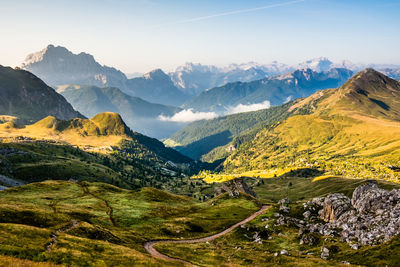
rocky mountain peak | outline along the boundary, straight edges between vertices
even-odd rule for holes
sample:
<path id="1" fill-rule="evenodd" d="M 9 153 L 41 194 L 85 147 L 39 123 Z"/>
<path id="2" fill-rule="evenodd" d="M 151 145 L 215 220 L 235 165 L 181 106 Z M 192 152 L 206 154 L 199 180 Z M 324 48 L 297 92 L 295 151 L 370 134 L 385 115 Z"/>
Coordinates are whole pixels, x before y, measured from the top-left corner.
<path id="1" fill-rule="evenodd" d="M 144 78 L 148 79 L 157 80 L 168 80 L 170 79 L 168 75 L 160 69 L 156 69 L 152 71 L 145 74 L 144 77 Z"/>

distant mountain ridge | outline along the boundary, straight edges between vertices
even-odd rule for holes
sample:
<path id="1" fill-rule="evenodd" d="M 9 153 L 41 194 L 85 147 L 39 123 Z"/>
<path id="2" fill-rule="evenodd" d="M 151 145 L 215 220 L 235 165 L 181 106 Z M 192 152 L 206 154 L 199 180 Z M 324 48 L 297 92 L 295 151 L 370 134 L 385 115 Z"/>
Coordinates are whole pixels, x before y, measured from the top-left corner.
<path id="1" fill-rule="evenodd" d="M 74 54 L 65 48 L 60 46 L 48 45 L 46 48 L 38 52 L 28 55 L 21 67 L 35 74 L 52 86 L 64 84 L 76 84 L 102 86 L 108 86 L 123 87 L 123 83 L 127 78 L 122 72 L 114 68 L 100 65 L 94 58 L 92 55 L 86 53 Z"/>
<path id="2" fill-rule="evenodd" d="M 131 95 L 139 97 L 144 99 L 150 102 L 168 105 L 180 106 L 184 102 L 189 99 L 189 96 L 185 94 L 176 87 L 175 86 L 168 75 L 164 73 L 161 69 L 157 69 L 145 74 L 141 77 L 133 78 L 126 81 L 126 87 L 122 90 Z"/>
<path id="3" fill-rule="evenodd" d="M 54 89 L 48 86 L 40 79 L 28 71 L 17 69 L 13 69 L 9 67 L 4 67 L 0 65 L 0 115 L 8 115 L 18 117 L 23 123 L 31 123 L 42 119 L 50 115 L 63 119 L 84 118 L 84 116 L 74 109 L 67 101 L 64 97 L 54 91 Z"/>
<path id="4" fill-rule="evenodd" d="M 180 106 L 188 97 L 176 87 L 169 78 L 162 70 L 158 69 L 148 73 L 141 77 L 129 79 L 120 71 L 114 68 L 100 65 L 91 54 L 83 53 L 75 54 L 64 47 L 51 45 L 48 45 L 45 49 L 27 56 L 26 60 L 22 63 L 21 68 L 25 69 L 35 74 L 49 84 L 55 86 L 68 84 L 89 85 L 100 87 L 116 87 L 128 94 L 134 96 L 139 97 L 151 102 L 162 104 Z"/>
<path id="5" fill-rule="evenodd" d="M 299 97 L 305 97 L 313 93 L 317 90 L 329 88 L 335 88 L 346 82 L 352 75 L 352 71 L 345 69 L 335 69 L 324 72 L 316 72 L 310 69 L 297 70 L 290 73 L 271 78 L 267 78 L 246 83 L 240 82 L 230 83 L 220 87 L 213 88 L 202 93 L 198 96 L 190 100 L 184 104 L 184 108 L 191 108 L 197 111 L 204 111 L 211 110 L 220 113 L 225 113 L 231 107 L 241 104 L 246 105 L 268 101 L 273 105 L 279 105 Z"/>
<path id="6" fill-rule="evenodd" d="M 169 73 L 169 75 L 176 86 L 188 94 L 193 95 L 197 95 L 207 89 L 223 85 L 227 83 L 239 81 L 243 82 L 247 82 L 284 73 L 293 69 L 286 65 L 274 62 L 269 65 L 262 65 L 252 62 L 245 64 L 232 64 L 225 67 L 218 67 L 210 65 L 205 65 L 190 63 L 186 63 L 185 65 L 177 67 L 175 71 Z"/>

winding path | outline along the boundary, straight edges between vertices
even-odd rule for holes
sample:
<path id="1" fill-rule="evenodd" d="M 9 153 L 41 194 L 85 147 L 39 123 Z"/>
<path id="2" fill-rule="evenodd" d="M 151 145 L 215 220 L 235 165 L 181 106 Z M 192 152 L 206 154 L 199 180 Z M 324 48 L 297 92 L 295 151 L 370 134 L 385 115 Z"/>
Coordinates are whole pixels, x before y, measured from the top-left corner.
<path id="1" fill-rule="evenodd" d="M 206 237 L 196 239 L 174 240 L 155 240 L 149 241 L 144 243 L 144 247 L 149 254 L 156 258 L 168 261 L 180 262 L 186 265 L 191 266 L 197 266 L 187 261 L 185 261 L 177 258 L 173 258 L 161 253 L 157 251 L 154 247 L 157 244 L 173 243 L 174 244 L 191 243 L 195 243 L 206 242 L 210 241 L 227 234 L 239 226 L 248 222 L 252 220 L 258 216 L 271 206 L 265 205 L 262 208 L 247 218 L 237 223 L 223 231 L 213 235 Z"/>

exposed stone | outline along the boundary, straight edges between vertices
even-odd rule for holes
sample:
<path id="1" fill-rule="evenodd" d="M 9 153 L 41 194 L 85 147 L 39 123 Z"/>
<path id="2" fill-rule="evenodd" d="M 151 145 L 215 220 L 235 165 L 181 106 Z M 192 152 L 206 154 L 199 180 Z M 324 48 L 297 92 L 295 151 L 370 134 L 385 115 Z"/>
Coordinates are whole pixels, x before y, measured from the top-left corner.
<path id="1" fill-rule="evenodd" d="M 303 234 L 300 239 L 300 244 L 304 244 L 312 246 L 316 244 L 318 240 L 311 234 Z"/>
<path id="2" fill-rule="evenodd" d="M 216 196 L 226 192 L 229 192 L 230 197 L 238 197 L 241 193 L 245 193 L 254 197 L 256 197 L 256 193 L 252 190 L 252 188 L 248 186 L 244 180 L 240 178 L 236 179 L 234 179 L 226 182 L 222 184 L 222 186 L 216 189 L 216 193 L 215 194 Z"/>
<path id="3" fill-rule="evenodd" d="M 326 222 L 331 222 L 337 220 L 344 213 L 348 211 L 351 207 L 350 199 L 344 195 L 339 193 L 334 193 L 336 194 L 331 194 L 329 195 L 325 198 L 322 212 L 320 212 L 320 217 Z"/>
<path id="4" fill-rule="evenodd" d="M 330 252 L 328 248 L 326 247 L 322 247 L 321 250 L 321 259 L 327 260 L 329 257 L 329 252 Z"/>
<path id="5" fill-rule="evenodd" d="M 368 183 L 368 184 L 360 186 L 355 189 L 351 200 L 342 194 L 330 194 L 324 200 L 323 207 L 319 212 L 321 219 L 328 223 L 324 224 L 316 223 L 310 223 L 300 228 L 299 233 L 301 235 L 306 232 L 317 233 L 326 236 L 339 235 L 342 242 L 348 242 L 353 249 L 358 249 L 362 245 L 376 245 L 387 241 L 396 235 L 400 233 L 400 190 L 395 190 L 389 191 L 379 188 L 375 183 Z M 307 208 L 313 207 L 313 205 L 320 201 L 315 199 L 306 203 Z M 286 222 L 291 220 L 285 218 L 278 218 L 282 221 Z M 309 217 L 309 213 L 304 212 L 303 217 Z"/>
<path id="6" fill-rule="evenodd" d="M 281 250 L 280 254 L 283 255 L 289 255 L 288 251 L 286 250 Z"/>

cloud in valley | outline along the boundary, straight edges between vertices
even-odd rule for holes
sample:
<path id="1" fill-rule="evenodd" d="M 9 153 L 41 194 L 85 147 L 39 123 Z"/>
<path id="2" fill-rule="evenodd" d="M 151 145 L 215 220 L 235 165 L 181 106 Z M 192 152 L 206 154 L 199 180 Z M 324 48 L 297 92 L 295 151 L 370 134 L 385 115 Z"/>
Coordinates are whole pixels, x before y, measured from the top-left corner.
<path id="1" fill-rule="evenodd" d="M 270 101 L 266 100 L 266 101 L 260 103 L 248 104 L 249 105 L 240 104 L 234 107 L 230 107 L 227 109 L 227 113 L 230 114 L 240 113 L 254 111 L 270 108 Z"/>
<path id="2" fill-rule="evenodd" d="M 199 120 L 203 120 L 205 119 L 207 120 L 216 118 L 219 115 L 214 112 L 193 112 L 193 109 L 185 109 L 175 114 L 171 117 L 169 117 L 162 115 L 161 115 L 157 118 L 162 121 L 179 122 L 185 123 Z"/>

